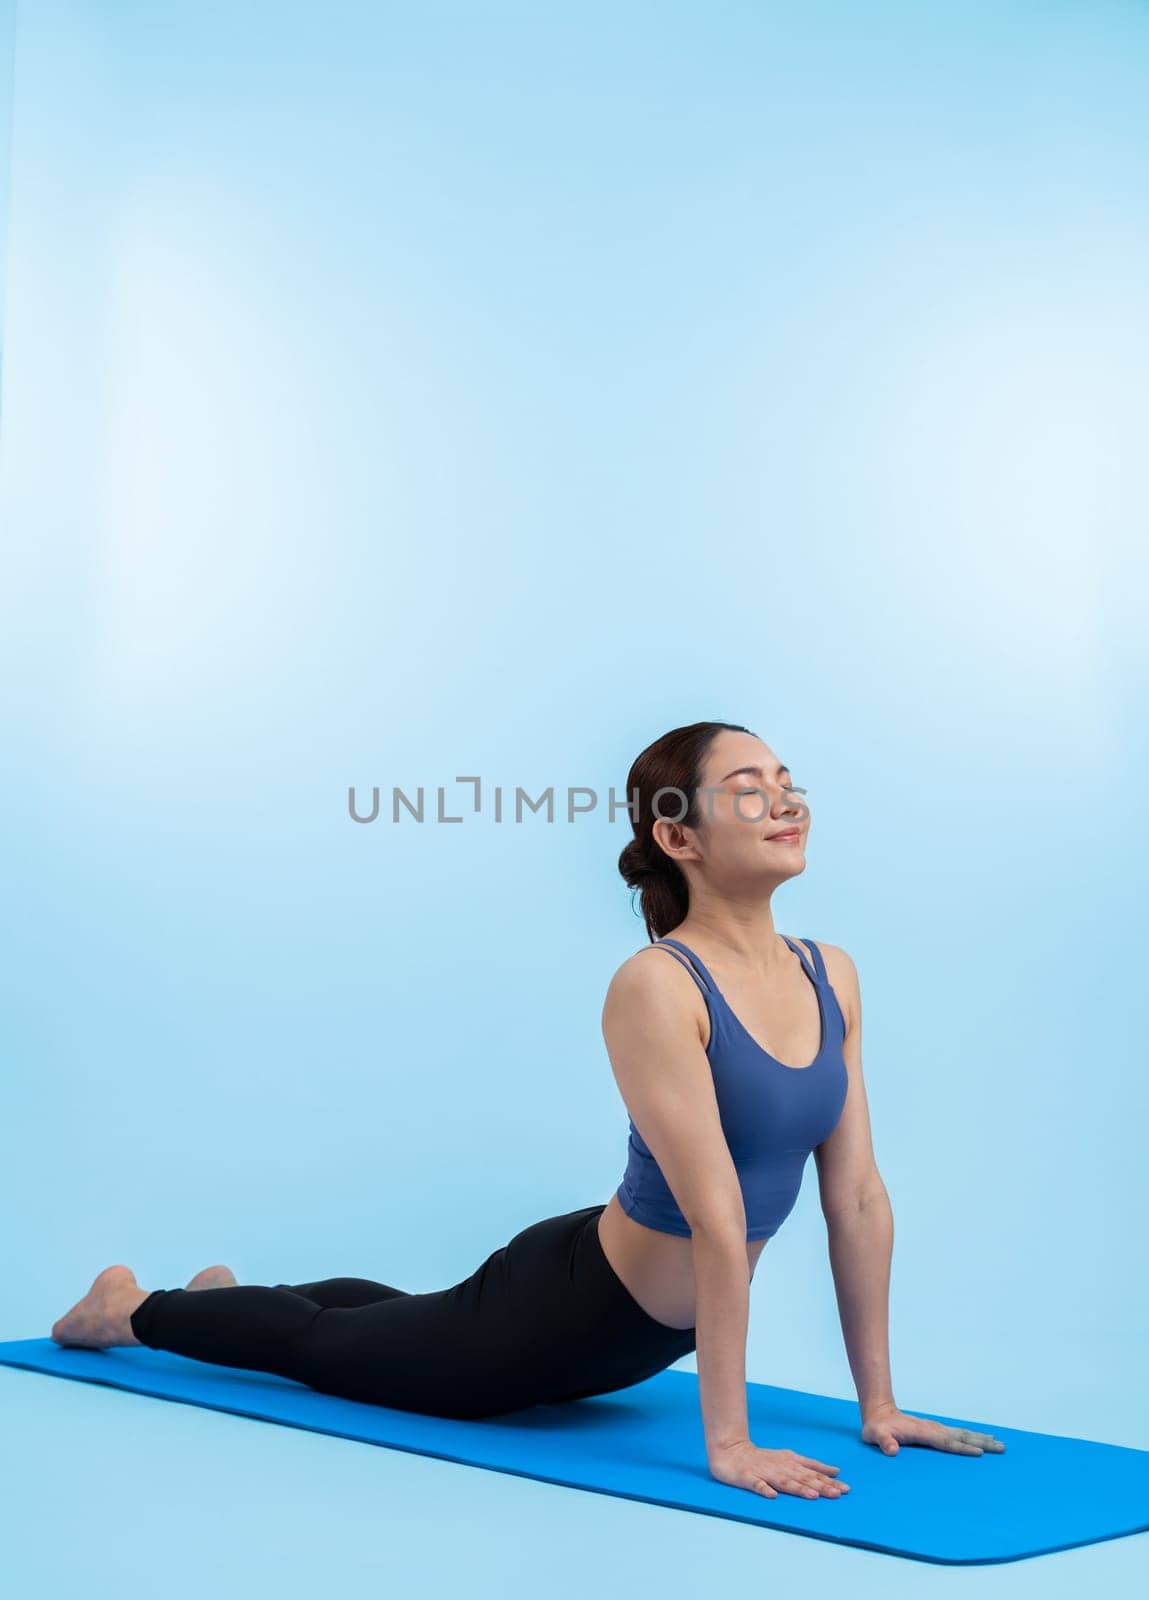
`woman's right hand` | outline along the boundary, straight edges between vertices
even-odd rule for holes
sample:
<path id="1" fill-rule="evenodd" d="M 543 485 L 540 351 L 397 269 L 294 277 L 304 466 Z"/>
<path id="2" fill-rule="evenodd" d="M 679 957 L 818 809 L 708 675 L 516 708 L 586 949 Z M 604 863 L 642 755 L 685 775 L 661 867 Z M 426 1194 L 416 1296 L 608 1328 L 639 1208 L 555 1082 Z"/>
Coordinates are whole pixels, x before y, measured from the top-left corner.
<path id="1" fill-rule="evenodd" d="M 833 1477 L 841 1469 L 787 1449 L 760 1449 L 747 1439 L 708 1452 L 710 1472 L 718 1481 L 773 1498 L 780 1492 L 807 1498 L 827 1497 L 836 1498 L 849 1491 L 849 1486 Z"/>

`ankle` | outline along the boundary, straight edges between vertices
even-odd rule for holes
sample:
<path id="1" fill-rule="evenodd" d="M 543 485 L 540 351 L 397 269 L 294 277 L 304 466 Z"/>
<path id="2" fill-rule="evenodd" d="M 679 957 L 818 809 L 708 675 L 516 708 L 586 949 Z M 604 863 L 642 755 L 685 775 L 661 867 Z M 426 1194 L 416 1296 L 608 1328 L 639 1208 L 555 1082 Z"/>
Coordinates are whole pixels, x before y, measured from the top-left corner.
<path id="1" fill-rule="evenodd" d="M 120 1342 L 126 1345 L 138 1345 L 142 1342 L 136 1336 L 131 1325 L 131 1317 L 138 1308 L 149 1296 L 151 1291 L 142 1289 L 137 1286 L 126 1291 L 120 1313 L 123 1337 Z"/>

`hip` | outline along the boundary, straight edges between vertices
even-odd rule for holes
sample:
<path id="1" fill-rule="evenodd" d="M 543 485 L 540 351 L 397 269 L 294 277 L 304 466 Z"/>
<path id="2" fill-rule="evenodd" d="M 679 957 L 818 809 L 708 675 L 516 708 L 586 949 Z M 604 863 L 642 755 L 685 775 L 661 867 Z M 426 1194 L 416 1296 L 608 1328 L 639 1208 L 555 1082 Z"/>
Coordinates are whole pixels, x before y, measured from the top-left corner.
<path id="1" fill-rule="evenodd" d="M 479 1270 L 483 1274 L 493 1271 L 495 1294 L 509 1317 L 545 1338 L 553 1332 L 557 1341 L 570 1349 L 572 1342 L 591 1348 L 600 1343 L 619 1349 L 646 1352 L 672 1360 L 694 1349 L 694 1324 L 674 1326 L 656 1317 L 637 1298 L 615 1269 L 604 1248 L 598 1227 L 607 1205 L 598 1204 L 539 1220 L 519 1232 Z"/>
<path id="2" fill-rule="evenodd" d="M 553 1398 L 568 1400 L 625 1387 L 650 1377 L 696 1349 L 695 1328 L 670 1326 L 651 1315 L 629 1290 L 609 1261 L 600 1241 L 599 1222 L 606 1205 L 596 1204 L 535 1223 L 511 1240 L 506 1249 L 511 1282 L 508 1304 L 518 1301 L 523 1326 L 532 1327 L 534 1350 L 540 1358 L 546 1350 Z M 523 1306 L 519 1298 L 524 1288 L 534 1296 L 533 1306 Z"/>

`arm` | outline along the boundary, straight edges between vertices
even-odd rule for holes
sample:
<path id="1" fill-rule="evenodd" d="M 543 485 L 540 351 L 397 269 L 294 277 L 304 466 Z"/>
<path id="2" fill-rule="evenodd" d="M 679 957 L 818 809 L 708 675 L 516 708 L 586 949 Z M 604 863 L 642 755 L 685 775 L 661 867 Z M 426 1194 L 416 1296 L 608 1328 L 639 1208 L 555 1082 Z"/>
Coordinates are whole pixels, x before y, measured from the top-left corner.
<path id="1" fill-rule="evenodd" d="M 633 1121 L 651 1150 L 684 1217 L 691 1226 L 696 1295 L 697 1361 L 707 1458 L 726 1445 L 748 1437 L 745 1355 L 749 1310 L 749 1271 L 746 1247 L 746 1218 L 740 1183 L 721 1123 L 710 1066 L 703 1047 L 693 983 L 668 957 L 648 958 L 641 952 L 624 963 L 612 979 L 603 1009 L 602 1028 L 615 1078 Z"/>
<path id="2" fill-rule="evenodd" d="M 842 1000 L 847 1026 L 844 1054 L 850 1080 L 846 1100 L 836 1131 L 815 1150 L 823 1212 L 827 1222 L 830 1258 L 844 1337 L 862 1414 L 862 1439 L 895 1457 L 901 1444 L 919 1445 L 968 1456 L 1003 1452 L 1006 1446 L 991 1434 L 902 1413 L 893 1397 L 888 1346 L 888 1298 L 893 1239 L 893 1219 L 889 1198 L 874 1158 L 861 1061 L 861 1007 L 859 983 L 854 963 L 843 949 L 823 945 L 833 987 Z"/>
<path id="3" fill-rule="evenodd" d="M 889 1362 L 888 1308 L 894 1222 L 889 1197 L 875 1161 L 861 1059 L 862 1016 L 859 980 L 854 962 L 846 951 L 831 945 L 822 945 L 833 987 L 841 1002 L 847 1026 L 843 1052 L 848 1072 L 848 1090 L 842 1114 L 834 1132 L 814 1150 L 822 1208 L 827 1226 L 829 1253 L 844 1340 L 864 1422 L 885 1408 L 895 1408 Z"/>

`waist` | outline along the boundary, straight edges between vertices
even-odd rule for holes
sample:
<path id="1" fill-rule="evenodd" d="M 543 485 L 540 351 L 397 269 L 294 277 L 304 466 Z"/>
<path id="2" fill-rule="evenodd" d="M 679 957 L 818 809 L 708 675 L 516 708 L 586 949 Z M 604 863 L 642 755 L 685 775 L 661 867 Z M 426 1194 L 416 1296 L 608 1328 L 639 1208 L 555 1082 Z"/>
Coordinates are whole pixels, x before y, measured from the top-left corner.
<path id="1" fill-rule="evenodd" d="M 615 1194 L 607 1204 L 598 1222 L 598 1238 L 609 1265 L 634 1299 L 648 1315 L 670 1327 L 685 1330 L 696 1326 L 696 1301 L 692 1238 L 656 1231 L 626 1213 Z M 768 1239 L 746 1240 L 748 1271 L 751 1279 Z"/>

